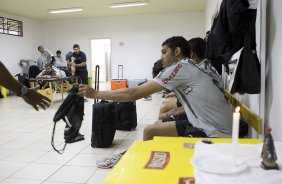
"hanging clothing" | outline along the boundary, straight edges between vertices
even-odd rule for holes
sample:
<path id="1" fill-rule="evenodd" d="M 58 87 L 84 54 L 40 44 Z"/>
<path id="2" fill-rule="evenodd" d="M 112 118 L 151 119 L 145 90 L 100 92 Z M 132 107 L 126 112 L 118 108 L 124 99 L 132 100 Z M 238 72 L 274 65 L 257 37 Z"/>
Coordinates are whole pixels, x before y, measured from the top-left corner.
<path id="1" fill-rule="evenodd" d="M 258 10 L 254 9 L 256 0 L 250 0 L 250 4 L 248 0 L 223 0 L 221 4 L 219 14 L 215 19 L 212 26 L 211 33 L 208 40 L 206 58 L 210 59 L 213 66 L 217 69 L 220 74 L 222 73 L 222 65 L 226 66 L 226 71 L 229 73 L 228 65 L 231 57 L 235 53 L 243 47 L 244 47 L 244 51 L 240 57 L 240 62 L 244 62 L 249 58 L 256 52 L 255 30 L 256 14 Z M 245 64 L 240 63 L 241 70 L 243 70 L 245 75 L 244 77 L 241 77 L 242 72 L 235 76 L 240 78 L 244 81 L 247 80 L 247 83 L 254 84 L 250 87 L 245 88 L 245 86 L 241 86 L 242 82 L 237 84 L 233 89 L 233 93 L 237 92 L 255 94 L 260 92 L 260 67 L 257 67 L 258 64 L 256 58 Z M 255 70 L 253 77 L 248 77 L 246 74 L 251 70 Z M 253 57 L 257 57 L 256 55 Z"/>

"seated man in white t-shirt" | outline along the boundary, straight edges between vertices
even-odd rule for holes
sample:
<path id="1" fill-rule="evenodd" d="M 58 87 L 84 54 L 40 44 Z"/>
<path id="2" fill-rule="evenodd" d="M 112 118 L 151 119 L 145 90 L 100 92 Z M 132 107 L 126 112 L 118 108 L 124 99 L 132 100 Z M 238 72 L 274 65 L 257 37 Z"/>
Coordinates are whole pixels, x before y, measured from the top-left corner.
<path id="1" fill-rule="evenodd" d="M 111 100 L 121 102 L 133 101 L 165 89 L 174 92 L 184 109 L 188 120 L 174 120 L 164 123 L 160 119 L 151 125 L 146 126 L 143 133 L 143 141 L 152 140 L 154 136 L 173 136 L 202 137 L 231 137 L 232 129 L 232 107 L 225 97 L 219 76 L 210 71 L 200 67 L 197 63 L 201 61 L 193 50 L 190 52 L 189 42 L 182 36 L 172 37 L 163 42 L 161 51 L 164 69 L 152 80 L 134 88 L 128 88 L 112 91 L 96 91 L 88 85 L 80 84 L 78 95 L 85 96 L 89 98 L 98 99 Z M 122 156 L 124 152 L 110 158 L 96 163 L 99 168 L 108 168 L 113 166 Z"/>
<path id="2" fill-rule="evenodd" d="M 61 56 L 61 52 L 62 51 L 58 50 L 57 49 L 54 63 L 54 66 L 59 68 L 62 67 L 67 67 L 67 64 L 63 57 Z"/>
<path id="3" fill-rule="evenodd" d="M 206 44 L 204 39 L 197 37 L 199 38 L 193 38 L 188 41 L 191 52 L 190 58 L 191 58 L 197 63 L 200 68 L 202 68 L 219 76 L 219 75 L 216 69 L 214 68 L 209 60 L 205 59 L 206 48 Z M 159 119 L 163 121 L 167 121 L 173 119 L 187 119 L 184 108 L 181 104 L 177 99 L 176 100 L 172 99 L 174 100 L 168 100 L 168 103 L 164 103 L 161 107 L 160 110 Z M 173 96 L 175 99 L 175 93 L 171 93 L 166 96 L 166 98 L 171 99 Z"/>
<path id="4" fill-rule="evenodd" d="M 161 72 L 154 79 L 134 88 L 130 88 L 114 91 L 96 91 L 87 85 L 80 85 L 79 91 L 79 95 L 89 97 L 87 98 L 110 100 L 122 102 L 133 101 L 165 89 L 173 91 L 183 106 L 188 119 L 184 122 L 173 121 L 162 123 L 160 119 L 153 124 L 148 126 L 144 129 L 143 140 L 151 140 L 155 136 L 178 136 L 201 137 L 231 137 L 232 129 L 232 107 L 225 97 L 225 96 L 219 76 L 210 71 L 200 67 L 196 62 L 199 62 L 199 58 L 192 50 L 190 54 L 190 49 L 188 41 L 182 37 L 173 37 L 166 40 L 162 45 L 162 54 L 163 64 L 166 68 Z"/>

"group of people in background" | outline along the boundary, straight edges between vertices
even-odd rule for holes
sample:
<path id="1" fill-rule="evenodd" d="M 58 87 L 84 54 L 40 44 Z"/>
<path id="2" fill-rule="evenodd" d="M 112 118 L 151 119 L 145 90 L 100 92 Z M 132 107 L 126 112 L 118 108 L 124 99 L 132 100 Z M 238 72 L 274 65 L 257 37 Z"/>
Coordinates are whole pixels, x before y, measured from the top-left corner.
<path id="1" fill-rule="evenodd" d="M 44 48 L 42 45 L 38 46 L 38 51 L 42 54 L 37 60 L 37 62 L 33 60 L 29 59 L 21 59 L 19 63 L 22 69 L 22 73 L 30 74 L 31 66 L 37 66 L 40 72 L 35 75 L 30 77 L 43 78 L 50 78 L 55 77 L 59 78 L 68 76 L 73 75 L 80 77 L 81 84 L 88 84 L 88 73 L 86 64 L 87 60 L 86 54 L 80 50 L 80 46 L 77 44 L 73 44 L 73 53 L 71 50 L 67 53 L 64 59 L 60 50 L 56 50 L 56 56 L 49 50 Z"/>

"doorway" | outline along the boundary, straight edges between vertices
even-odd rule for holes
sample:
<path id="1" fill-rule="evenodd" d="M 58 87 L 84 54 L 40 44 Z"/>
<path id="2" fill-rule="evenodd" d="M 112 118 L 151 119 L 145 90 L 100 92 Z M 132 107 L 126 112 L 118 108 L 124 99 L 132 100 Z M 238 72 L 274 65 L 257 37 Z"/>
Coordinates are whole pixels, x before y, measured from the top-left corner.
<path id="1" fill-rule="evenodd" d="M 100 77 L 100 83 L 107 83 L 111 77 L 111 39 L 92 39 L 91 42 L 91 54 L 92 76 L 94 79 L 95 75 L 95 66 L 98 65 L 100 66 L 100 74 L 99 79 Z"/>

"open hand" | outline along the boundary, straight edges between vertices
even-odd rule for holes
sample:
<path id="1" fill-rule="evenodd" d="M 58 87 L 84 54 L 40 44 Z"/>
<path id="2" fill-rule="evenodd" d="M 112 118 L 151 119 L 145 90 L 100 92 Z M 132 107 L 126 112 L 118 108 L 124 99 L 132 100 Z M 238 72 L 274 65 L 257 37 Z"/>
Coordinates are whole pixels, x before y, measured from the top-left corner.
<path id="1" fill-rule="evenodd" d="M 42 107 L 45 110 L 48 106 L 49 108 L 51 100 L 48 98 L 40 94 L 33 89 L 32 90 L 28 90 L 30 91 L 25 95 L 23 97 L 24 101 L 32 106 L 33 106 L 34 109 L 38 111 L 39 110 L 38 106 Z"/>
<path id="2" fill-rule="evenodd" d="M 89 86 L 84 84 L 80 84 L 79 86 L 79 90 L 77 94 L 80 96 L 84 96 L 88 98 L 93 98 L 94 100 L 95 96 L 94 98 L 95 92 L 95 90 Z"/>

